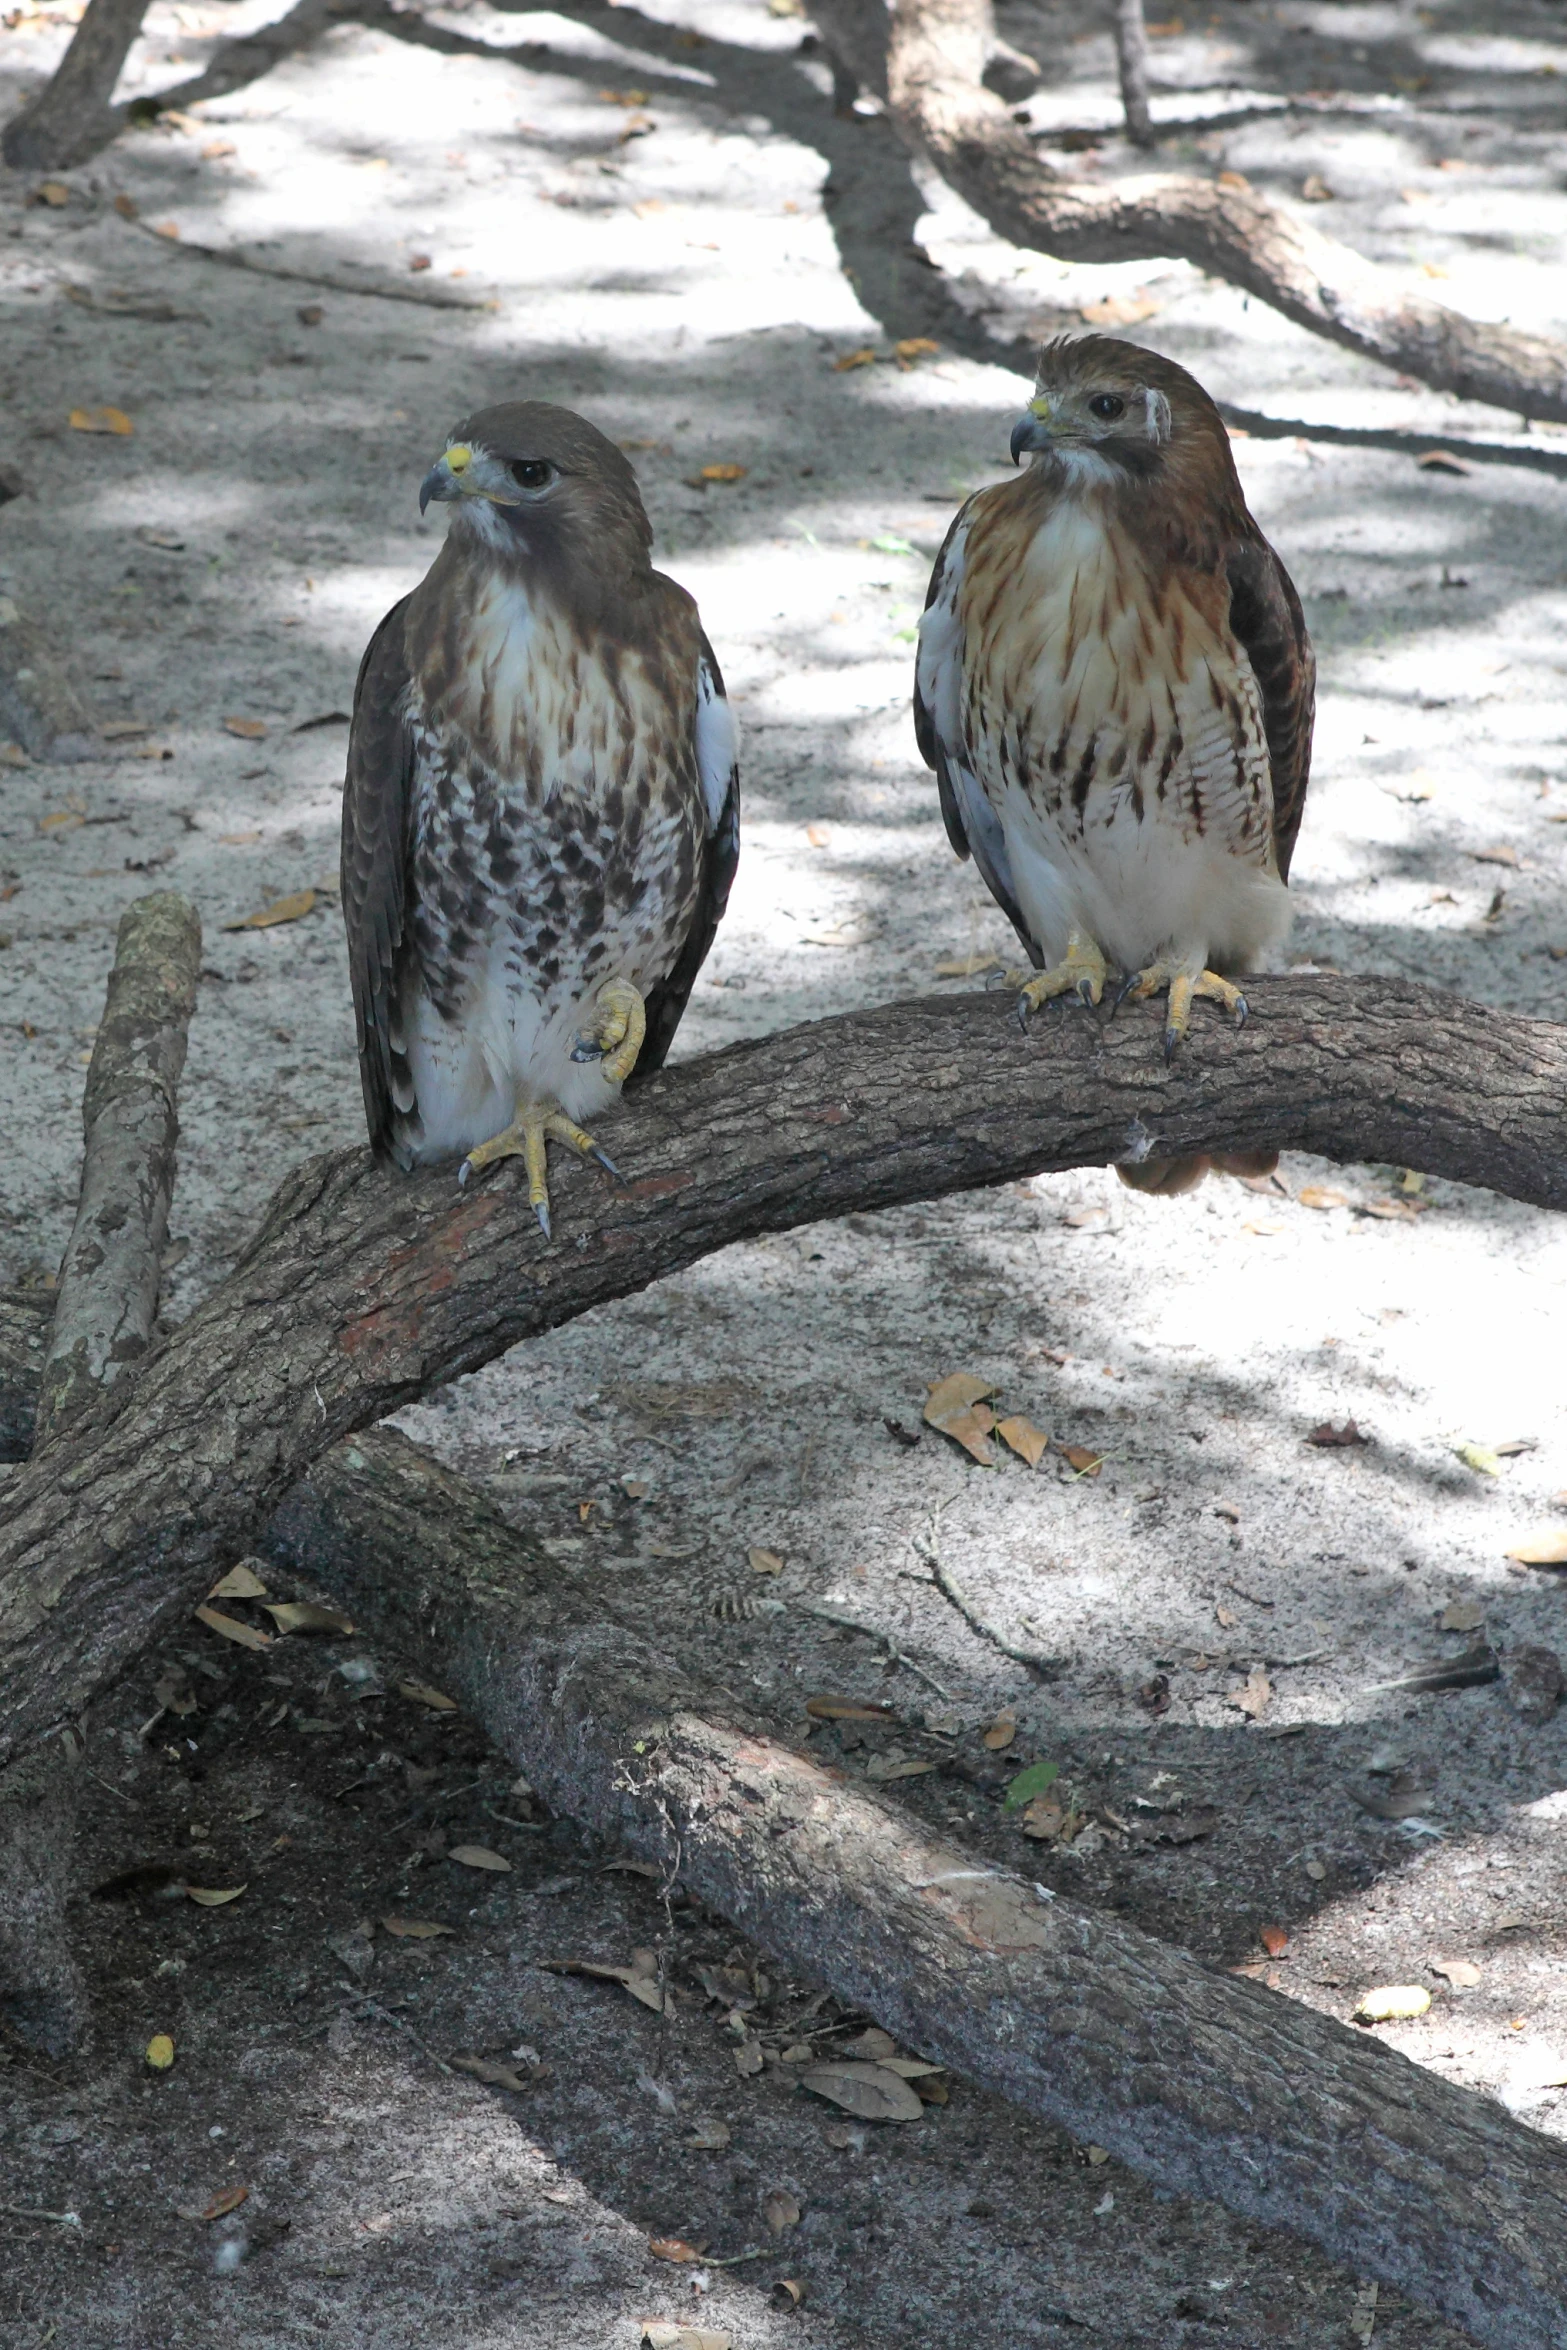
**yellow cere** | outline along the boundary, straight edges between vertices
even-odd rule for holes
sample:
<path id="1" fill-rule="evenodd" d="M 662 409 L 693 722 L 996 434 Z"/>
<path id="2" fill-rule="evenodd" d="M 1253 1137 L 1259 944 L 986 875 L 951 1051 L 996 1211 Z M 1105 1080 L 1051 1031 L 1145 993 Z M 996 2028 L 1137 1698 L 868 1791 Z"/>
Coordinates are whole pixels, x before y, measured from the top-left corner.
<path id="1" fill-rule="evenodd" d="M 468 467 L 472 459 L 472 451 L 468 446 L 459 444 L 451 447 L 445 452 L 445 461 L 451 473 L 460 474 Z"/>

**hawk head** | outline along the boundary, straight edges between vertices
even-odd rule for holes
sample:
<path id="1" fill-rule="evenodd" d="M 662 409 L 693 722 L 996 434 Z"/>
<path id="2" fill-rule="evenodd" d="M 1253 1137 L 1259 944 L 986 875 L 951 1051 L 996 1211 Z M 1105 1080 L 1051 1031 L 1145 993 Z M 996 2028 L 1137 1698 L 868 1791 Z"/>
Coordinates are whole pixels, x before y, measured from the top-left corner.
<path id="1" fill-rule="evenodd" d="M 1063 337 L 1044 346 L 1038 359 L 1035 396 L 1012 430 L 1010 449 L 1015 464 L 1027 453 L 1048 468 L 1084 483 L 1205 484 L 1210 492 L 1216 481 L 1240 493 L 1226 430 L 1212 399 L 1183 367 L 1156 352 L 1106 335 Z"/>
<path id="2" fill-rule="evenodd" d="M 581 552 L 591 549 L 595 567 L 612 571 L 618 565 L 645 572 L 653 539 L 632 467 L 619 448 L 585 420 L 566 408 L 540 402 L 519 402 L 477 411 L 459 423 L 420 486 L 420 513 L 433 501 L 454 504 L 453 531 L 521 564 L 570 569 Z"/>

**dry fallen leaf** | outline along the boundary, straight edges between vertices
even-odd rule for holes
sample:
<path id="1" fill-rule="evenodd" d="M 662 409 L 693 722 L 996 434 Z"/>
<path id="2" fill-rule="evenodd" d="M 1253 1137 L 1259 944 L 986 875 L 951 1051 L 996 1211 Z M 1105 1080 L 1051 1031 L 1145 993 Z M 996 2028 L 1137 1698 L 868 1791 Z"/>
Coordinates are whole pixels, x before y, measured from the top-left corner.
<path id="1" fill-rule="evenodd" d="M 1457 475 L 1467 475 L 1472 469 L 1453 453 L 1444 449 L 1425 452 L 1416 461 L 1419 470 Z"/>
<path id="2" fill-rule="evenodd" d="M 514 2093 L 522 2093 L 530 2087 L 530 2081 L 505 2062 L 471 2054 L 455 2054 L 448 2060 L 455 2069 L 463 2071 L 488 2086 L 500 2087 Z"/>
<path id="3" fill-rule="evenodd" d="M 225 932 L 262 929 L 299 920 L 311 913 L 318 901 L 315 889 L 306 889 L 286 895 L 236 921 L 221 925 Z"/>
<path id="4" fill-rule="evenodd" d="M 871 1758 L 867 1765 L 866 1777 L 875 1783 L 888 1783 L 928 1773 L 939 1767 L 935 1761 L 924 1759 L 897 1759 L 878 1755 Z"/>
<path id="5" fill-rule="evenodd" d="M 249 1560 L 243 1560 L 230 1569 L 210 1590 L 208 1599 L 250 1600 L 264 1598 L 266 1594 L 266 1587 Z"/>
<path id="6" fill-rule="evenodd" d="M 651 2237 L 648 2248 L 653 2257 L 679 2264 L 690 2264 L 699 2263 L 703 2256 L 702 2251 L 683 2238 L 675 2237 Z"/>
<path id="7" fill-rule="evenodd" d="M 352 1634 L 355 1628 L 352 1622 L 339 1611 L 307 1602 L 265 1603 L 262 1610 L 271 1616 L 278 1633 L 321 1633 Z"/>
<path id="8" fill-rule="evenodd" d="M 1501 1474 L 1501 1462 L 1499 1456 L 1490 1448 L 1471 1440 L 1465 1440 L 1452 1448 L 1455 1455 L 1476 1473 L 1494 1477 Z"/>
<path id="9" fill-rule="evenodd" d="M 1227 1693 L 1225 1702 L 1244 1712 L 1253 1720 L 1258 1720 L 1266 1709 L 1273 1694 L 1272 1684 L 1265 1670 L 1258 1664 L 1251 1668 L 1246 1684 Z"/>
<path id="10" fill-rule="evenodd" d="M 123 410 L 111 405 L 89 408 L 74 408 L 69 412 L 68 422 L 71 429 L 85 434 L 102 434 L 124 437 L 132 435 L 134 431 L 132 420 Z"/>
<path id="11" fill-rule="evenodd" d="M 710 2120 L 698 2123 L 685 2143 L 687 2148 L 694 2151 L 720 2150 L 730 2145 L 732 2133 L 728 2124 L 720 2120 Z"/>
<path id="12" fill-rule="evenodd" d="M 1158 314 L 1162 304 L 1155 300 L 1141 295 L 1124 296 L 1110 295 L 1098 301 L 1080 306 L 1079 314 L 1086 324 L 1102 327 L 1124 327 L 1142 323 Z"/>
<path id="13" fill-rule="evenodd" d="M 1505 1553 L 1508 1557 L 1525 1565 L 1540 1566 L 1567 1566 L 1567 1526 L 1556 1528 L 1545 1528 L 1528 1536 L 1517 1546 Z"/>
<path id="14" fill-rule="evenodd" d="M 1277 1925 L 1262 1928 L 1259 1937 L 1270 1958 L 1280 1958 L 1287 1948 L 1289 1939 L 1287 1931 Z"/>
<path id="15" fill-rule="evenodd" d="M 1013 1451 L 1025 1460 L 1031 1468 L 1037 1468 L 1049 1446 L 1050 1439 L 1047 1433 L 1040 1430 L 1025 1416 L 1013 1415 L 998 1422 L 995 1431 Z"/>
<path id="16" fill-rule="evenodd" d="M 1349 1419 L 1340 1428 L 1329 1422 L 1324 1422 L 1309 1432 L 1306 1438 L 1307 1443 L 1318 1448 L 1340 1448 L 1362 1446 L 1370 1441 L 1359 1429 L 1355 1420 Z"/>
<path id="17" fill-rule="evenodd" d="M 1025 1835 L 1035 1840 L 1047 1842 L 1071 1842 L 1067 1831 L 1069 1817 L 1057 1795 L 1052 1793 L 1033 1797 L 1023 1809 L 1020 1824 Z"/>
<path id="18" fill-rule="evenodd" d="M 1230 1629 L 1235 1628 L 1239 1621 L 1237 1613 L 1220 1603 L 1215 1610 L 1216 1620 L 1221 1628 Z"/>
<path id="19" fill-rule="evenodd" d="M 547 1971 L 617 1982 L 642 2004 L 656 2013 L 662 2013 L 664 2002 L 658 1979 L 656 1960 L 649 1954 L 638 1954 L 638 1962 L 628 1966 L 608 1963 L 573 1960 L 540 1962 Z M 761 2053 L 757 2050 L 757 2066 L 753 2069 L 760 2069 Z M 745 2052 L 736 2050 L 737 2058 Z"/>
<path id="20" fill-rule="evenodd" d="M 982 1734 L 981 1744 L 989 1751 L 1003 1751 L 1010 1747 L 1016 1737 L 1017 1723 L 1015 1712 L 1010 1708 L 1005 1708 L 999 1713 Z"/>
<path id="21" fill-rule="evenodd" d="M 994 1393 L 994 1384 L 966 1372 L 947 1375 L 930 1386 L 923 1412 L 923 1420 L 961 1445 L 981 1466 L 994 1466 L 994 1457 L 986 1440 L 995 1423 L 986 1399 Z"/>
<path id="22" fill-rule="evenodd" d="M 1309 173 L 1302 184 L 1301 195 L 1304 201 L 1316 203 L 1326 202 L 1334 200 L 1334 191 L 1319 174 Z"/>
<path id="23" fill-rule="evenodd" d="M 741 465 L 730 463 L 713 463 L 700 467 L 700 479 L 705 482 L 724 484 L 733 483 L 746 477 L 748 469 Z"/>
<path id="24" fill-rule="evenodd" d="M 731 2350 L 732 2337 L 729 2332 L 717 2329 L 697 2327 L 674 2321 L 650 2318 L 642 2321 L 641 2341 L 650 2350 Z"/>
<path id="25" fill-rule="evenodd" d="M 172 2038 L 166 2034 L 160 2033 L 152 2036 L 145 2049 L 144 2060 L 150 2069 L 160 2071 L 167 2070 L 173 2065 L 175 2058 L 175 2048 Z"/>
<path id="26" fill-rule="evenodd" d="M 272 1636 L 255 1626 L 242 1622 L 204 1604 L 193 1612 L 196 1618 L 223 1637 L 245 1648 L 259 1652 L 272 1646 Z"/>
<path id="27" fill-rule="evenodd" d="M 1088 1448 L 1077 1445 L 1062 1444 L 1059 1449 L 1071 1469 L 1080 1477 L 1098 1477 L 1104 1464 L 1104 1456 Z"/>
<path id="28" fill-rule="evenodd" d="M 397 1693 L 405 1698 L 423 1705 L 432 1711 L 445 1712 L 454 1712 L 459 1710 L 457 1702 L 429 1685 L 415 1680 L 404 1680 L 397 1683 Z"/>
<path id="29" fill-rule="evenodd" d="M 1367 1991 L 1354 2010 L 1356 2020 L 1373 2023 L 1413 2019 L 1425 2013 L 1431 2005 L 1431 1994 L 1422 1985 L 1379 1986 Z"/>
<path id="30" fill-rule="evenodd" d="M 247 2201 L 250 2191 L 247 2185 L 235 2185 L 216 2194 L 199 2215 L 204 2222 L 210 2222 L 225 2216 Z"/>
<path id="31" fill-rule="evenodd" d="M 801 2207 L 787 2190 L 776 2188 L 765 2197 L 762 2207 L 763 2218 L 770 2232 L 777 2236 L 800 2223 Z"/>
<path id="32" fill-rule="evenodd" d="M 1482 1970 L 1475 1962 L 1464 1959 L 1447 1959 L 1432 1962 L 1431 1971 L 1443 1977 L 1455 1988 L 1471 1988 L 1479 1984 L 1482 1978 Z"/>
<path id="33" fill-rule="evenodd" d="M 1001 959 L 993 954 L 975 953 L 967 956 L 943 959 L 934 966 L 934 976 L 941 978 L 966 978 L 1004 969 Z"/>
<path id="34" fill-rule="evenodd" d="M 390 1914 L 381 1917 L 378 1922 L 386 1932 L 397 1938 L 420 1940 L 452 1935 L 456 1929 L 445 1923 Z"/>
<path id="35" fill-rule="evenodd" d="M 810 1718 L 820 1720 L 870 1721 L 882 1720 L 895 1713 L 894 1705 L 883 1701 L 864 1701 L 823 1693 L 808 1698 L 805 1710 Z"/>
<path id="36" fill-rule="evenodd" d="M 880 2027 L 870 2026 L 856 2037 L 844 2043 L 842 2053 L 847 2056 L 869 2062 L 880 2062 L 895 2055 L 897 2045 L 894 2037 Z"/>
<path id="37" fill-rule="evenodd" d="M 762 2071 L 765 2060 L 761 2048 L 753 2041 L 749 2041 L 734 2050 L 734 2060 L 737 2071 L 742 2077 L 753 2077 Z"/>
<path id="38" fill-rule="evenodd" d="M 774 2279 L 773 2289 L 788 2296 L 793 2307 L 799 2307 L 804 2300 L 805 2287 L 800 2281 L 789 2278 Z"/>
<path id="39" fill-rule="evenodd" d="M 912 337 L 898 340 L 894 346 L 894 355 L 899 364 L 906 365 L 922 357 L 939 355 L 941 345 L 930 337 Z"/>
<path id="40" fill-rule="evenodd" d="M 1296 1196 L 1299 1204 L 1314 1210 L 1326 1210 L 1348 1206 L 1348 1195 L 1338 1189 L 1324 1186 L 1309 1185 L 1301 1188 Z"/>
<path id="41" fill-rule="evenodd" d="M 873 347 L 863 347 L 833 360 L 833 372 L 845 372 L 876 363 L 878 355 Z"/>
<path id="42" fill-rule="evenodd" d="M 1477 1601 L 1461 1601 L 1455 1600 L 1445 1608 L 1439 1620 L 1439 1628 L 1445 1631 L 1467 1632 L 1478 1629 L 1485 1623 L 1485 1608 Z"/>
<path id="43" fill-rule="evenodd" d="M 814 2066 L 801 2075 L 802 2087 L 864 2120 L 905 2122 L 920 2118 L 924 2106 L 916 2091 L 896 2074 L 879 2063 L 841 2062 Z"/>
<path id="44" fill-rule="evenodd" d="M 190 1900 L 199 1906 L 213 1908 L 227 1905 L 238 1899 L 248 1889 L 245 1884 L 229 1888 L 206 1888 L 187 1883 L 183 1889 Z"/>
<path id="45" fill-rule="evenodd" d="M 265 738 L 267 731 L 266 723 L 256 718 L 240 715 L 225 715 L 221 722 L 224 730 L 237 737 L 247 740 L 259 740 Z"/>
<path id="46" fill-rule="evenodd" d="M 819 849 L 829 847 L 831 839 L 830 832 L 825 825 L 812 823 L 806 827 L 806 837 L 809 845 Z"/>
<path id="47" fill-rule="evenodd" d="M 500 1854 L 489 1848 L 473 1844 L 464 1844 L 450 1849 L 447 1855 L 449 1859 L 466 1868 L 497 1873 L 511 1873 L 512 1864 Z"/>
<path id="48" fill-rule="evenodd" d="M 753 1572 L 764 1575 L 774 1576 L 783 1572 L 785 1561 L 781 1555 L 767 1548 L 753 1546 L 747 1551 L 748 1562 Z"/>

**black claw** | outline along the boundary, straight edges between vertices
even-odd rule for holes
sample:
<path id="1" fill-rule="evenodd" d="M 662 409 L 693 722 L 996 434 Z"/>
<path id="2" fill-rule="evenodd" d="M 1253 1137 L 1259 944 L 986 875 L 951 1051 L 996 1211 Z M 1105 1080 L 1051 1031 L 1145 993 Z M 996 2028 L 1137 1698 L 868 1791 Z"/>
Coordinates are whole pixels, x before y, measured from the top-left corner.
<path id="1" fill-rule="evenodd" d="M 1235 1016 L 1235 1023 L 1237 1027 L 1244 1025 L 1249 1016 L 1249 1007 L 1246 998 L 1242 995 L 1237 998 L 1234 1010 Z"/>
<path id="2" fill-rule="evenodd" d="M 1030 1004 L 1027 994 L 1020 993 L 1015 1001 L 1014 1016 L 1020 1032 L 1024 1036 L 1028 1035 Z"/>
<path id="3" fill-rule="evenodd" d="M 1180 1032 L 1173 1025 L 1166 1025 L 1163 1038 L 1163 1056 L 1167 1065 L 1172 1063 L 1181 1040 Z"/>
<path id="4" fill-rule="evenodd" d="M 594 1145 L 590 1154 L 617 1182 L 625 1180 L 620 1170 L 600 1146 Z"/>
<path id="5" fill-rule="evenodd" d="M 1138 984 L 1140 973 L 1134 972 L 1125 978 L 1115 992 L 1111 1002 L 1109 1018 L 1113 1019 Z"/>
<path id="6" fill-rule="evenodd" d="M 588 1039 L 579 1039 L 570 1056 L 573 1063 L 585 1063 L 604 1059 L 606 1049 Z"/>
<path id="7" fill-rule="evenodd" d="M 535 1214 L 546 1240 L 552 1238 L 551 1220 L 547 1200 L 535 1204 Z"/>
<path id="8" fill-rule="evenodd" d="M 1083 976 L 1076 984 L 1076 992 L 1081 1003 L 1087 1008 L 1094 1008 L 1093 980 Z"/>

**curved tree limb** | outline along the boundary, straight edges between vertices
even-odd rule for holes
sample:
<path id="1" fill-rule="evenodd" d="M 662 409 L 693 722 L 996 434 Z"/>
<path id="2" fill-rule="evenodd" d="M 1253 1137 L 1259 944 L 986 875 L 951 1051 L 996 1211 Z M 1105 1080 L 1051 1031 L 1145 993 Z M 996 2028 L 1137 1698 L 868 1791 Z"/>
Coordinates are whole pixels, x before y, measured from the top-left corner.
<path id="1" fill-rule="evenodd" d="M 266 1544 L 352 1609 L 355 1617 L 461 1700 L 551 1804 L 666 1869 L 786 1965 L 814 1977 L 914 2048 L 1120 2158 L 1170 2192 L 1211 2196 L 1238 2213 L 1312 2237 L 1355 2271 L 1394 2284 L 1499 2350 L 1554 2350 L 1567 2336 L 1567 2150 L 1376 2041 L 1252 1982 L 1212 1972 L 1181 1950 L 985 1864 L 867 1788 L 812 1760 L 660 1654 L 646 1631 L 561 1573 L 472 1486 L 400 1436 L 385 1431 L 332 1449 L 286 1499 Z"/>
<path id="2" fill-rule="evenodd" d="M 928 155 L 938 172 L 1002 237 L 1067 261 L 1100 263 L 1178 257 L 1266 302 L 1297 324 L 1440 389 L 1534 418 L 1567 422 L 1567 345 L 1462 315 L 1400 287 L 1393 278 L 1249 187 L 1227 187 L 1188 175 L 1150 175 L 1099 186 L 1060 177 L 1036 152 L 1027 134 L 982 81 L 995 41 L 990 0 L 898 0 L 888 13 L 877 0 L 811 0 L 813 15 L 829 45 L 882 97 L 906 146 Z"/>
<path id="3" fill-rule="evenodd" d="M 1548 1206 L 1567 1207 L 1567 1029 L 1464 1003 L 1400 981 L 1312 977 L 1248 982 L 1253 1017 L 1240 1031 L 1206 1025 L 1171 1068 L 1161 1061 L 1157 1011 L 1140 1010 L 1111 1022 L 1078 1011 L 1020 1026 L 1007 996 L 913 1001 L 804 1026 L 659 1073 L 625 1105 L 615 1153 L 635 1178 L 618 1189 L 592 1171 L 560 1168 L 555 1239 L 545 1242 L 508 1171 L 461 1192 L 448 1168 L 407 1178 L 375 1168 L 362 1150 L 309 1161 L 280 1187 L 262 1229 L 230 1276 L 159 1350 L 9 1483 L 0 1548 L 0 1758 L 68 1711 L 158 1632 L 331 1443 L 528 1338 L 755 1234 L 1062 1168 L 1201 1151 L 1307 1148 L 1341 1160 L 1392 1159 Z"/>

